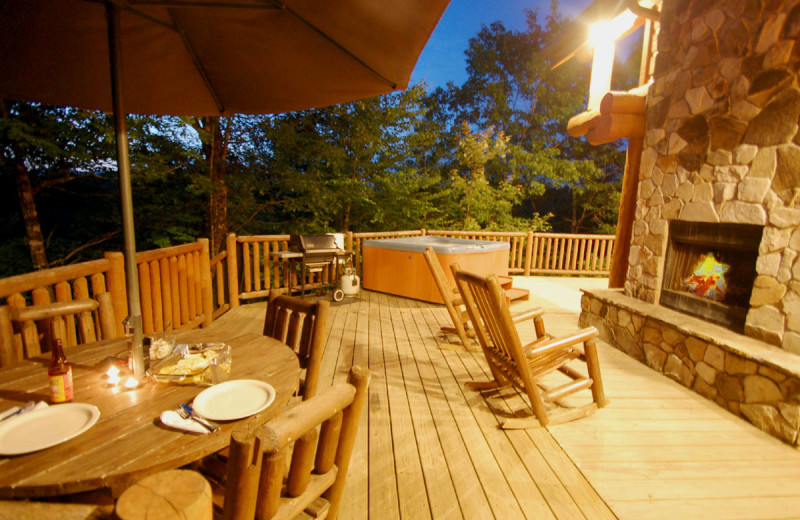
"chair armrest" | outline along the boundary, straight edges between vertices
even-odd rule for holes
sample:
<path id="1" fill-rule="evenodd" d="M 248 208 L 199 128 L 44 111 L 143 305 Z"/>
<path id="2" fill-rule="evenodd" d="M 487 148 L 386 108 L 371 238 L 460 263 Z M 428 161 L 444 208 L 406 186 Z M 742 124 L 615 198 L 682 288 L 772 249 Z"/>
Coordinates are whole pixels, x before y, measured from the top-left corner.
<path id="1" fill-rule="evenodd" d="M 530 359 L 556 350 L 560 350 L 573 345 L 587 341 L 595 337 L 599 334 L 595 327 L 587 327 L 566 336 L 555 338 L 542 342 L 528 344 L 524 348 L 526 357 Z"/>
<path id="2" fill-rule="evenodd" d="M 545 311 L 542 307 L 534 307 L 534 308 L 523 311 L 516 313 L 512 313 L 512 321 L 515 323 L 519 323 L 526 320 L 535 318 L 539 317 L 543 315 Z"/>

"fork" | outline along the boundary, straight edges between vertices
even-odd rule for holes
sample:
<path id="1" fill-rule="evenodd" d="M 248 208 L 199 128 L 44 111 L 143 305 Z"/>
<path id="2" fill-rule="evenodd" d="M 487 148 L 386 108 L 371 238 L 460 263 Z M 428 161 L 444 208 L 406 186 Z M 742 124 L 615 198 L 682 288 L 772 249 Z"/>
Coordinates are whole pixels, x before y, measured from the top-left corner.
<path id="1" fill-rule="evenodd" d="M 184 403 L 182 403 L 181 406 L 176 409 L 176 413 L 183 419 L 191 419 L 201 425 L 205 428 L 210 432 L 214 432 L 218 430 L 219 426 L 196 415 L 190 407 Z"/>

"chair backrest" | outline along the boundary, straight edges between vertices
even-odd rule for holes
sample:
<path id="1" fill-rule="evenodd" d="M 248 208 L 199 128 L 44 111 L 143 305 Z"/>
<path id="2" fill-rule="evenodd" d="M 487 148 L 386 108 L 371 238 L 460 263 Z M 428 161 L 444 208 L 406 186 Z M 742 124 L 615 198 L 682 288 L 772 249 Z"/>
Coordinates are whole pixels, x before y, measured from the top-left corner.
<path id="1" fill-rule="evenodd" d="M 326 333 L 330 304 L 327 300 L 312 302 L 300 298 L 283 295 L 279 291 L 272 289 L 270 293 L 266 314 L 263 333 L 287 344 L 296 351 L 302 368 L 306 370 L 302 390 L 303 400 L 308 399 L 316 393 L 323 353 L 326 340 Z"/>
<path id="2" fill-rule="evenodd" d="M 46 344 L 52 339 L 60 339 L 63 345 L 67 347 L 95 342 L 101 339 L 111 339 L 117 336 L 114 312 L 110 293 L 105 292 L 97 294 L 97 299 L 83 299 L 40 304 L 41 305 L 11 307 L 7 305 L 0 306 L 0 365 L 5 367 L 15 363 L 19 360 L 42 354 L 42 343 Z"/>
<path id="3" fill-rule="evenodd" d="M 461 270 L 456 265 L 453 269 L 457 285 L 471 320 L 475 323 L 475 334 L 488 362 L 495 379 L 504 383 L 522 383 L 527 374 L 521 374 L 518 366 L 528 366 L 522 345 L 510 312 L 508 301 L 500 284 L 495 275 L 483 277 Z"/>
<path id="4" fill-rule="evenodd" d="M 319 512 L 327 511 L 327 519 L 334 520 L 337 515 L 358 427 L 366 398 L 370 375 L 369 371 L 360 367 L 352 367 L 348 384 L 340 384 L 330 388 L 310 399 L 288 409 L 264 425 L 256 428 L 241 426 L 232 431 L 222 517 L 227 520 L 294 518 L 310 507 Z M 287 462 L 289 470 L 286 476 Z"/>
<path id="5" fill-rule="evenodd" d="M 463 305 L 462 298 L 456 288 L 451 286 L 446 274 L 433 249 L 429 246 L 423 253 L 423 254 L 442 298 L 453 323 L 454 332 L 458 335 L 463 345 L 467 348 L 471 343 L 469 336 L 469 318 L 462 306 Z"/>

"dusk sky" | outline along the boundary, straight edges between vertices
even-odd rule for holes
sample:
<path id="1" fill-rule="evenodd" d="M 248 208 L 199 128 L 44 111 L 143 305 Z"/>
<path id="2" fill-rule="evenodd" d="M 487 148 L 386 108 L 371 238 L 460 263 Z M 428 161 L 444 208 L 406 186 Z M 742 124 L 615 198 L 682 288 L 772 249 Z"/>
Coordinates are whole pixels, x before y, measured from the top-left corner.
<path id="1" fill-rule="evenodd" d="M 501 21 L 507 29 L 520 30 L 525 28 L 525 9 L 538 10 L 541 21 L 550 13 L 551 0 L 452 0 L 420 57 L 411 79 L 411 85 L 425 80 L 432 88 L 445 85 L 449 80 L 459 85 L 466 80 L 466 66 L 464 52 L 467 48 L 469 39 L 477 34 L 482 25 L 488 25 L 495 21 Z M 558 11 L 566 16 L 575 17 L 589 5 L 592 0 L 561 0 Z"/>

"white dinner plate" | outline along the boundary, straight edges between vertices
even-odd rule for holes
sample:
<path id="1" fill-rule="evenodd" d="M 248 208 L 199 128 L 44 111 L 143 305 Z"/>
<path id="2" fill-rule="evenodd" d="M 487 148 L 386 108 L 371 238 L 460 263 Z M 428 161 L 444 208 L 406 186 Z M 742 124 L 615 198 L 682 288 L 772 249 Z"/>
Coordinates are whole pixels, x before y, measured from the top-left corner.
<path id="1" fill-rule="evenodd" d="M 15 455 L 33 452 L 57 445 L 77 436 L 89 429 L 96 423 L 100 415 L 99 410 L 93 405 L 82 403 L 64 403 L 29 412 L 19 417 L 0 423 L 0 455 Z"/>
<path id="2" fill-rule="evenodd" d="M 213 420 L 235 420 L 250 416 L 263 410 L 271 404 L 275 397 L 275 389 L 267 383 L 258 380 L 242 379 L 240 380 L 232 380 L 215 385 L 203 391 L 194 398 L 193 405 L 194 410 L 203 417 Z"/>

